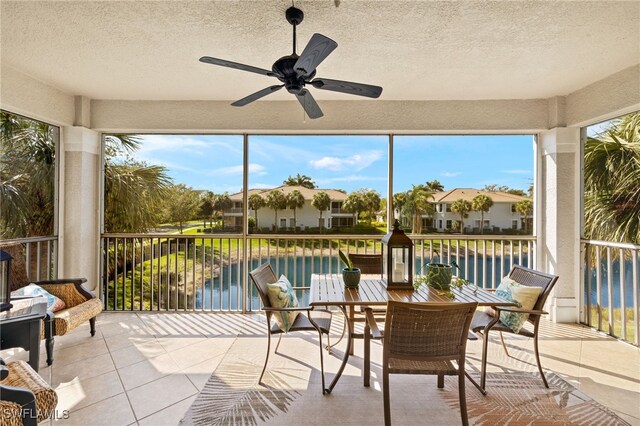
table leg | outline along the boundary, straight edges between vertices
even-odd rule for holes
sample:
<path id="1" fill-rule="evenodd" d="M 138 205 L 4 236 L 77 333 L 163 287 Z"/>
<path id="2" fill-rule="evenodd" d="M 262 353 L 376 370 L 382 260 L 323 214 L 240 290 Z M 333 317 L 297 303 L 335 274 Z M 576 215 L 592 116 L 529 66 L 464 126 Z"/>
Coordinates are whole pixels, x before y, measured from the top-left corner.
<path id="1" fill-rule="evenodd" d="M 354 337 L 352 337 L 354 333 L 355 317 L 355 306 L 351 305 L 350 307 L 349 305 L 349 322 L 348 320 L 349 328 L 349 343 L 350 341 L 349 347 L 350 355 L 354 355 Z M 346 314 L 345 317 L 346 319 Z"/>
<path id="2" fill-rule="evenodd" d="M 353 344 L 352 337 L 353 324 L 348 315 L 344 306 L 338 306 L 342 312 L 347 323 L 347 347 L 344 353 L 343 359 L 341 365 L 336 374 L 329 387 L 324 390 L 324 394 L 330 394 L 340 378 L 348 361 L 352 348 Z"/>
<path id="3" fill-rule="evenodd" d="M 38 372 L 39 366 L 39 354 L 40 332 L 40 325 L 42 321 L 39 317 L 35 319 L 30 321 L 29 326 L 29 359 L 28 363 L 34 370 L 34 371 Z"/>
<path id="4" fill-rule="evenodd" d="M 46 361 L 48 366 L 51 366 L 53 362 L 54 336 L 55 335 L 54 326 L 55 324 L 54 319 L 54 315 L 50 312 L 48 312 L 43 321 L 44 326 L 45 344 L 46 351 L 47 355 L 47 359 Z"/>

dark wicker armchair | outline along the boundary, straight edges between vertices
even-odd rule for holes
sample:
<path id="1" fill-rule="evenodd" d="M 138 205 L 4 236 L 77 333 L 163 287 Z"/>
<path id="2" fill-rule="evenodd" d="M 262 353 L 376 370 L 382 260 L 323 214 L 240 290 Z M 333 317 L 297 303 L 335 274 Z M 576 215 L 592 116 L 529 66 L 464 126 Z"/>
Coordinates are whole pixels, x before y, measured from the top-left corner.
<path id="1" fill-rule="evenodd" d="M 383 338 L 383 352 L 382 373 L 385 425 L 391 425 L 389 381 L 390 374 L 411 374 L 438 375 L 437 387 L 444 388 L 444 375 L 458 375 L 458 381 L 461 417 L 463 425 L 468 425 L 465 388 L 465 355 L 468 330 L 478 303 L 419 304 L 388 301 L 384 335 L 379 331 L 375 320 L 368 308 L 365 332 L 365 375 L 369 375 L 369 347 L 371 338 Z"/>
<path id="2" fill-rule="evenodd" d="M 7 366 L 0 358 L 0 424 L 10 426 L 18 425 L 33 426 L 49 417 L 57 405 L 58 398 L 56 392 L 24 361 L 11 362 Z"/>
<path id="3" fill-rule="evenodd" d="M 328 342 L 332 317 L 330 312 L 322 310 L 315 310 L 310 307 L 284 308 L 276 308 L 271 305 L 268 295 L 267 285 L 279 281 L 269 263 L 265 263 L 250 272 L 249 275 L 258 292 L 263 305 L 263 309 L 266 313 L 267 325 L 268 343 L 264 366 L 260 376 L 259 381 L 261 384 L 269 358 L 271 338 L 271 334 L 279 334 L 279 338 L 274 352 L 277 353 L 283 332 L 277 324 L 271 324 L 271 320 L 274 313 L 281 312 L 300 311 L 288 332 L 297 331 L 316 331 L 319 337 L 320 353 L 320 361 L 323 393 L 325 393 L 325 386 L 322 335 L 325 334 Z"/>
<path id="4" fill-rule="evenodd" d="M 541 287 L 541 291 L 535 304 L 531 310 L 514 307 L 496 307 L 494 317 L 484 312 L 476 312 L 470 328 L 475 332 L 483 335 L 483 345 L 480 388 L 485 389 L 488 345 L 488 335 L 491 330 L 499 332 L 504 351 L 509 355 L 502 333 L 513 333 L 513 331 L 499 320 L 500 312 L 513 312 L 529 314 L 527 321 L 533 325 L 533 332 L 523 327 L 517 334 L 533 338 L 536 363 L 545 387 L 549 387 L 541 365 L 538 346 L 538 334 L 541 315 L 546 314 L 543 310 L 546 301 L 559 277 L 527 268 L 519 265 L 514 265 L 509 273 L 509 277 L 521 285 Z"/>

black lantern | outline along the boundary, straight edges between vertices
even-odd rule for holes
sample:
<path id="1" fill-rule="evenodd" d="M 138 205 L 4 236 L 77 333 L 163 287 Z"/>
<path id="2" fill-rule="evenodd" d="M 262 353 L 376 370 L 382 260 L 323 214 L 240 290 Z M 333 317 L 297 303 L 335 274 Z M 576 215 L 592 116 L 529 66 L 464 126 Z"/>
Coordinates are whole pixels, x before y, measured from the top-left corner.
<path id="1" fill-rule="evenodd" d="M 4 251 L 0 250 L 0 312 L 11 309 L 10 296 L 11 287 L 10 280 L 11 264 L 12 256 L 8 253 Z"/>
<path id="2" fill-rule="evenodd" d="M 400 222 L 396 219 L 393 225 L 393 229 L 382 238 L 382 247 L 383 269 L 382 278 L 386 285 L 388 290 L 413 290 L 413 242 L 400 228 Z"/>

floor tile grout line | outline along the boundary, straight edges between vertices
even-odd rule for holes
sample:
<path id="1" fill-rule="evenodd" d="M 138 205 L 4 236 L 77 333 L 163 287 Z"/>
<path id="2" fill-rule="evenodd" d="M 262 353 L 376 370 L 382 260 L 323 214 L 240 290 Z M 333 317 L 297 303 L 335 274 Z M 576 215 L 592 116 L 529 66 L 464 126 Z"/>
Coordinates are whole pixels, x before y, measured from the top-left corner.
<path id="1" fill-rule="evenodd" d="M 198 390 L 196 393 L 188 396 L 172 404 L 145 416 L 138 420 L 138 421 L 142 421 L 156 414 L 184 401 L 188 399 L 193 397 L 194 395 L 198 396 L 199 392 Z"/>

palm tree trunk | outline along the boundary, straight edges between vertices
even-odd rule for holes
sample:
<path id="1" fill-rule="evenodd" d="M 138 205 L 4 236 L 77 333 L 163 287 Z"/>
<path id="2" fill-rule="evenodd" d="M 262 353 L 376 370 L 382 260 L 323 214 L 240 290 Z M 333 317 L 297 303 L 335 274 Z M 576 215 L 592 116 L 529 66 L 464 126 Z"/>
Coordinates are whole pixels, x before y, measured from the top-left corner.
<path id="1" fill-rule="evenodd" d="M 294 208 L 293 210 L 294 218 L 294 232 L 297 227 L 297 217 L 296 213 L 297 209 Z"/>
<path id="2" fill-rule="evenodd" d="M 275 229 L 277 233 L 279 229 L 278 220 L 278 215 L 277 210 L 274 210 L 275 218 Z"/>
<path id="3" fill-rule="evenodd" d="M 464 215 L 461 214 L 460 229 L 460 233 L 463 234 L 464 234 Z"/>
<path id="4" fill-rule="evenodd" d="M 322 215 L 322 211 L 320 209 L 320 216 L 319 223 L 320 231 L 322 231 L 323 227 Z"/>
<path id="5" fill-rule="evenodd" d="M 481 216 L 480 233 L 483 234 L 484 232 L 484 211 L 481 211 Z"/>

